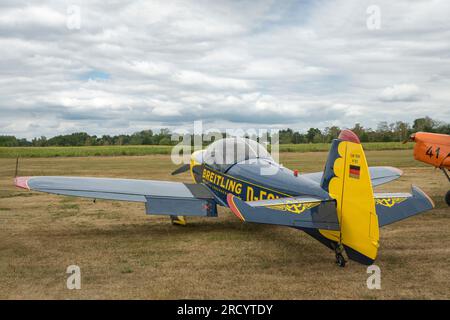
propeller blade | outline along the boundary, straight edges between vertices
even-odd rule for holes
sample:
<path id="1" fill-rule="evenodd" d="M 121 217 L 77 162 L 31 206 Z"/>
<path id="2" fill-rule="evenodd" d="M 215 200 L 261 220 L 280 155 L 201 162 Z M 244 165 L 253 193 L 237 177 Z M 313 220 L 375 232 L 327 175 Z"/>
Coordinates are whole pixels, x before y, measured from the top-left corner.
<path id="1" fill-rule="evenodd" d="M 15 173 L 15 177 L 19 176 L 18 175 L 18 170 L 19 162 L 19 158 L 17 155 L 16 162 Z"/>
<path id="2" fill-rule="evenodd" d="M 190 164 L 185 164 L 183 165 L 172 172 L 171 175 L 175 175 L 186 172 L 187 170 L 188 172 L 190 168 Z"/>
<path id="3" fill-rule="evenodd" d="M 408 142 L 410 142 L 415 141 L 415 134 L 413 134 L 401 143 L 406 144 Z"/>

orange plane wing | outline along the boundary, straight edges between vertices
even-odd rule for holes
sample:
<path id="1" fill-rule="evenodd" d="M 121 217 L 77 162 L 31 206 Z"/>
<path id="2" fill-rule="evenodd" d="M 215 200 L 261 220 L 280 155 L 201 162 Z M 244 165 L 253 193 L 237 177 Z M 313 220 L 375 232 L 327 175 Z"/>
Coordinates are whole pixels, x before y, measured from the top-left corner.
<path id="1" fill-rule="evenodd" d="M 421 161 L 434 166 L 438 168 L 443 168 L 450 169 L 450 135 L 424 132 L 417 132 L 409 138 L 416 143 L 414 149 L 414 158 L 419 161 Z"/>

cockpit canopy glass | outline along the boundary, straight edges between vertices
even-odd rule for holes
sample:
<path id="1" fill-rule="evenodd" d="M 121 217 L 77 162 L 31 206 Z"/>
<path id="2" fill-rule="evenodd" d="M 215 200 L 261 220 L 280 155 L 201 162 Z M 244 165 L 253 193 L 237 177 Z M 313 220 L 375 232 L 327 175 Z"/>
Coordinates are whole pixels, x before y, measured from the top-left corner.
<path id="1" fill-rule="evenodd" d="M 218 170 L 223 172 L 233 165 L 240 162 L 253 159 L 266 159 L 272 161 L 274 161 L 264 146 L 258 143 L 257 141 L 246 138 L 234 137 L 227 138 L 216 141 L 207 147 L 203 160 L 206 164 Z"/>

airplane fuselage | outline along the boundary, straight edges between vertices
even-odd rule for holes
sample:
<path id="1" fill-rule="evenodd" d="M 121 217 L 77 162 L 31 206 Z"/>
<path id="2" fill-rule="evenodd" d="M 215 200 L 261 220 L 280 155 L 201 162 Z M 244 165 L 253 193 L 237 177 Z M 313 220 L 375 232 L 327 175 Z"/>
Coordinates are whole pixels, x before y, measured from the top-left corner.
<path id="1" fill-rule="evenodd" d="M 416 143 L 414 147 L 414 158 L 419 161 L 432 165 L 438 168 L 445 169 L 450 169 L 450 135 L 430 133 L 426 132 L 418 132 L 413 134 L 410 139 Z"/>
<path id="2" fill-rule="evenodd" d="M 200 182 L 208 186 L 217 198 L 226 206 L 227 200 L 227 194 L 231 193 L 236 196 L 245 201 L 250 201 L 267 200 L 304 195 L 324 199 L 330 198 L 328 193 L 322 189 L 318 183 L 307 178 L 295 174 L 292 170 L 285 168 L 274 162 L 264 159 L 257 159 L 256 161 L 236 163 L 223 172 L 212 167 L 206 164 L 201 165 L 197 170 L 193 169 L 194 178 L 196 182 Z"/>

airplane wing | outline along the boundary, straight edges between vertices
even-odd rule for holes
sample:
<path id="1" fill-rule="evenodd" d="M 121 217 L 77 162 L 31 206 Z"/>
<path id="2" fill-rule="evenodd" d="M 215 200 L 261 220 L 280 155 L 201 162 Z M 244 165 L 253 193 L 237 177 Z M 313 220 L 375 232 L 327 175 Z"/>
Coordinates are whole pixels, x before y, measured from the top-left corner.
<path id="1" fill-rule="evenodd" d="M 373 187 L 390 182 L 399 178 L 403 173 L 400 169 L 392 167 L 384 166 L 375 166 L 373 167 L 369 167 L 370 174 L 372 185 Z M 303 174 L 301 175 L 320 184 L 322 178 L 323 172 L 316 172 Z"/>
<path id="2" fill-rule="evenodd" d="M 36 177 L 19 177 L 15 178 L 15 185 L 21 188 L 54 194 L 97 199 L 102 199 L 137 202 L 145 202 L 147 214 L 193 215 L 208 216 L 217 216 L 216 202 L 214 196 L 204 184 L 189 184 L 178 182 L 147 180 L 106 178 L 75 177 L 55 176 L 38 176 Z"/>
<path id="3" fill-rule="evenodd" d="M 336 204 L 335 200 L 325 200 L 308 197 L 297 197 L 245 202 L 232 194 L 228 194 L 227 199 L 228 204 L 233 213 L 242 221 L 267 224 L 281 225 L 297 227 L 332 230 L 339 230 L 339 224 L 336 211 Z"/>

